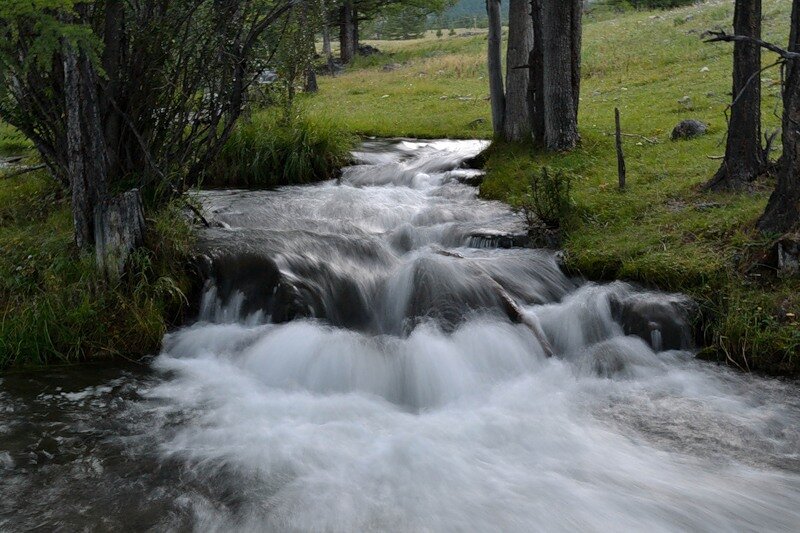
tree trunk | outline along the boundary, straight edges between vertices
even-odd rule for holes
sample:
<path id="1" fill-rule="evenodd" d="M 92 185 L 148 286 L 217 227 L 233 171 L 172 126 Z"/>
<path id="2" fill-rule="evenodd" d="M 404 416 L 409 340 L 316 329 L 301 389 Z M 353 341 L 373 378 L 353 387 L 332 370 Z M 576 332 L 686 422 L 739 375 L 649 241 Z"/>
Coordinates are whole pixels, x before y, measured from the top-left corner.
<path id="1" fill-rule="evenodd" d="M 502 37 L 500 6 L 500 0 L 486 0 L 486 6 L 489 23 L 488 48 L 488 70 L 493 129 L 495 136 L 503 134 L 503 123 L 505 108 L 505 99 L 502 72 L 502 55 L 501 51 Z"/>
<path id="2" fill-rule="evenodd" d="M 116 280 L 121 276 L 131 253 L 143 244 L 145 224 L 141 196 L 139 189 L 133 189 L 122 194 L 99 203 L 95 208 L 94 215 L 94 239 L 96 243 L 96 262 L 108 280 Z"/>
<path id="3" fill-rule="evenodd" d="M 354 57 L 355 52 L 353 7 L 352 0 L 346 0 L 340 8 L 340 33 L 339 37 L 340 43 L 340 58 L 343 64 L 350 63 Z"/>
<path id="4" fill-rule="evenodd" d="M 330 30 L 328 12 L 324 0 L 319 3 L 320 9 L 320 13 L 322 37 L 322 52 L 326 59 L 332 56 L 332 51 Z"/>
<path id="5" fill-rule="evenodd" d="M 758 223 L 758 227 L 762 232 L 777 233 L 785 233 L 797 228 L 800 221 L 800 60 L 789 60 L 786 65 L 786 75 L 783 96 L 784 109 L 782 123 L 783 163 L 779 173 L 776 188 L 770 198 L 766 209 Z M 800 52 L 800 0 L 793 0 L 789 51 Z"/>
<path id="6" fill-rule="evenodd" d="M 67 139 L 68 161 L 75 239 L 78 248 L 84 252 L 94 246 L 94 208 L 107 196 L 107 169 L 106 148 L 101 124 L 96 75 L 90 60 L 83 52 L 76 52 L 70 45 L 64 44 L 64 87 L 67 118 Z"/>
<path id="7" fill-rule="evenodd" d="M 725 156 L 722 165 L 706 187 L 715 190 L 745 190 L 751 181 L 755 179 L 763 168 L 765 163 L 761 146 L 761 81 L 760 77 L 761 61 L 761 49 L 758 45 L 744 42 L 734 42 L 732 101 Z M 736 0 L 734 19 L 734 34 L 756 38 L 761 38 L 761 0 Z"/>
<path id="8" fill-rule="evenodd" d="M 583 0 L 571 0 L 572 7 L 570 32 L 571 42 L 571 65 L 572 87 L 572 94 L 576 124 L 578 116 L 580 100 L 581 72 L 582 27 L 583 4 Z"/>
<path id="9" fill-rule="evenodd" d="M 358 54 L 360 42 L 358 13 L 354 8 L 352 18 L 353 22 L 352 27 L 352 38 L 354 54 Z"/>
<path id="10" fill-rule="evenodd" d="M 580 37 L 573 34 L 580 31 L 581 24 L 573 19 L 581 11 L 574 6 L 582 0 L 542 0 L 542 30 L 545 139 L 547 149 L 553 151 L 561 151 L 573 149 L 578 143 L 577 115 L 579 91 L 579 80 L 574 79 L 580 70 L 579 65 L 575 65 L 577 55 L 579 57 Z"/>
<path id="11" fill-rule="evenodd" d="M 520 67 L 528 64 L 531 51 L 533 47 L 533 25 L 529 12 L 530 6 L 527 0 L 510 0 L 509 13 L 509 31 L 506 64 L 506 84 L 504 126 L 504 136 L 507 141 L 521 141 L 530 137 L 531 129 L 528 105 L 529 75 L 528 70 Z"/>
<path id="12" fill-rule="evenodd" d="M 530 126 L 534 144 L 538 146 L 545 146 L 545 140 L 544 74 L 543 34 L 542 0 L 530 0 L 533 31 L 533 46 L 529 55 L 529 62 L 528 110 L 530 121 Z"/>

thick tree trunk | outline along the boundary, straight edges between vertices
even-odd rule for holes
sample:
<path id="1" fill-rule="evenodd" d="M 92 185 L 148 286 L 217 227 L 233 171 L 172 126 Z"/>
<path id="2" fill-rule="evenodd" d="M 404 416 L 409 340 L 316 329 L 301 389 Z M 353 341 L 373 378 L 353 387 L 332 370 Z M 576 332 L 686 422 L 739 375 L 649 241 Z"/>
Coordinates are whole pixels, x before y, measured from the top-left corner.
<path id="1" fill-rule="evenodd" d="M 530 137 L 531 128 L 528 105 L 529 75 L 528 69 L 520 68 L 528 64 L 531 51 L 533 47 L 533 24 L 529 13 L 530 5 L 527 0 L 510 0 L 509 13 L 509 31 L 506 64 L 506 84 L 504 126 L 504 136 L 507 141 L 521 141 Z"/>
<path id="2" fill-rule="evenodd" d="M 340 8 L 340 30 L 339 34 L 340 46 L 340 58 L 342 63 L 346 64 L 351 62 L 355 54 L 354 31 L 354 14 L 352 0 L 346 0 Z"/>
<path id="3" fill-rule="evenodd" d="M 84 53 L 75 51 L 70 45 L 64 44 L 64 86 L 67 116 L 67 141 L 69 176 L 76 244 L 80 250 L 88 250 L 94 246 L 94 208 L 107 197 L 107 168 L 106 149 L 100 117 L 100 109 L 97 92 L 97 79 L 90 60 Z"/>
<path id="4" fill-rule="evenodd" d="M 138 189 L 134 189 L 100 203 L 95 207 L 94 216 L 95 224 L 94 237 L 96 244 L 96 257 L 97 263 L 101 270 L 108 279 L 115 280 L 121 276 L 131 253 L 143 244 L 145 225 L 145 221 L 140 193 Z"/>
<path id="5" fill-rule="evenodd" d="M 714 190 L 742 190 L 747 188 L 764 167 L 763 155 L 761 144 L 761 82 L 759 72 L 761 68 L 761 49 L 758 45 L 737 41 L 734 45 L 733 68 L 732 102 L 725 157 L 720 168 L 712 179 L 708 182 L 707 187 Z M 734 34 L 756 38 L 761 38 L 761 0 L 736 0 L 734 19 Z"/>
<path id="6" fill-rule="evenodd" d="M 545 141 L 547 149 L 553 151 L 561 151 L 573 149 L 579 141 L 577 118 L 579 80 L 573 79 L 580 73 L 579 65 L 575 65 L 575 57 L 579 56 L 580 36 L 573 35 L 575 31 L 580 31 L 581 24 L 573 19 L 581 11 L 574 6 L 582 0 L 542 0 L 542 28 Z"/>
<path id="7" fill-rule="evenodd" d="M 505 100 L 502 71 L 502 54 L 501 50 L 502 40 L 502 33 L 500 7 L 500 0 L 486 0 L 486 6 L 489 23 L 488 48 L 488 70 L 493 129 L 495 136 L 502 135 L 505 107 Z"/>
<path id="8" fill-rule="evenodd" d="M 758 223 L 758 228 L 763 232 L 784 233 L 798 228 L 800 221 L 800 60 L 787 61 L 785 84 L 783 92 L 784 109 L 782 122 L 783 152 L 783 163 L 779 173 L 776 188 L 770 198 L 766 209 Z M 800 0 L 793 0 L 789 51 L 800 52 Z"/>
<path id="9" fill-rule="evenodd" d="M 530 52 L 528 61 L 529 69 L 528 108 L 532 136 L 535 146 L 545 146 L 545 128 L 544 87 L 543 27 L 542 6 L 542 0 L 531 0 L 531 17 L 533 29 L 533 46 Z"/>

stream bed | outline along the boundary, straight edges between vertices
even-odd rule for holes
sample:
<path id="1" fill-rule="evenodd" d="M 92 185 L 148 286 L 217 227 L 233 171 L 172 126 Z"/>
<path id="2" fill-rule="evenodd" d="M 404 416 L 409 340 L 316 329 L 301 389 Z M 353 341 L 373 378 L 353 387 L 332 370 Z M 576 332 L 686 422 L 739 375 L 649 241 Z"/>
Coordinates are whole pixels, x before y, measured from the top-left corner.
<path id="1" fill-rule="evenodd" d="M 166 336 L 162 353 L 144 365 L 97 365 L 2 376 L 0 387 L 0 530 L 314 531 L 797 531 L 800 526 L 800 393 L 796 383 L 745 375 L 695 360 L 690 325 L 693 303 L 681 296 L 643 290 L 621 282 L 597 284 L 563 274 L 555 253 L 521 247 L 525 227 L 504 204 L 479 200 L 473 183 L 480 177 L 463 164 L 486 146 L 482 141 L 367 141 L 338 181 L 269 191 L 209 191 L 198 194 L 212 225 L 199 236 L 198 251 L 206 276 L 197 321 Z"/>

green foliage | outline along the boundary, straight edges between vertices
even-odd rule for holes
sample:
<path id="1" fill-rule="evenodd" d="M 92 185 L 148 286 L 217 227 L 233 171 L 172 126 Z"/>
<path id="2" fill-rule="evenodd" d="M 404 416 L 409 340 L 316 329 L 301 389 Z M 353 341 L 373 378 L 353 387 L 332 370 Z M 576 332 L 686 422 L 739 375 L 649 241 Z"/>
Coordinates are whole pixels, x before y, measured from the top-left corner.
<path id="1" fill-rule="evenodd" d="M 308 117 L 302 111 L 287 124 L 277 109 L 269 109 L 256 114 L 247 122 L 240 124 L 223 149 L 219 160 L 210 171 L 205 184 L 210 186 L 263 187 L 313 182 L 332 178 L 338 170 L 350 160 L 350 151 L 355 144 L 355 138 L 328 120 Z"/>
<path id="2" fill-rule="evenodd" d="M 412 39 L 419 38 L 425 33 L 427 16 L 430 12 L 430 8 L 425 5 L 389 4 L 382 12 L 380 16 L 375 22 L 373 26 L 376 37 L 380 39 L 394 40 L 399 39 Z"/>
<path id="3" fill-rule="evenodd" d="M 529 179 L 527 188 L 523 194 L 511 197 L 509 200 L 511 204 L 524 218 L 529 228 L 541 227 L 541 224 L 550 229 L 558 229 L 562 227 L 572 213 L 574 205 L 571 195 L 572 177 L 562 171 L 550 172 L 547 167 L 543 167 L 540 172 L 533 172 Z"/>
<path id="4" fill-rule="evenodd" d="M 0 368 L 76 362 L 92 358 L 113 356 L 134 357 L 155 353 L 169 324 L 175 322 L 186 307 L 186 297 L 190 284 L 186 269 L 191 233 L 185 217 L 177 206 L 169 205 L 159 209 L 149 221 L 147 240 L 149 251 L 141 250 L 132 259 L 128 274 L 116 285 L 106 283 L 96 269 L 93 255 L 79 255 L 74 246 L 70 209 L 51 177 L 42 172 L 0 181 Z"/>

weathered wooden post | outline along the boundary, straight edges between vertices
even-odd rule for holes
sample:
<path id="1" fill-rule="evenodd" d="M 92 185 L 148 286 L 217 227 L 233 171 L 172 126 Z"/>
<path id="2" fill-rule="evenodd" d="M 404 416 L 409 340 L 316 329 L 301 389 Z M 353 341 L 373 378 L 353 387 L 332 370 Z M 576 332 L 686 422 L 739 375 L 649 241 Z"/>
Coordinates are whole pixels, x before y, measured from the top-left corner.
<path id="1" fill-rule="evenodd" d="M 618 171 L 619 189 L 623 191 L 626 187 L 626 167 L 622 144 L 622 136 L 620 118 L 620 112 L 618 108 L 615 108 L 616 144 L 616 148 L 618 164 Z"/>

